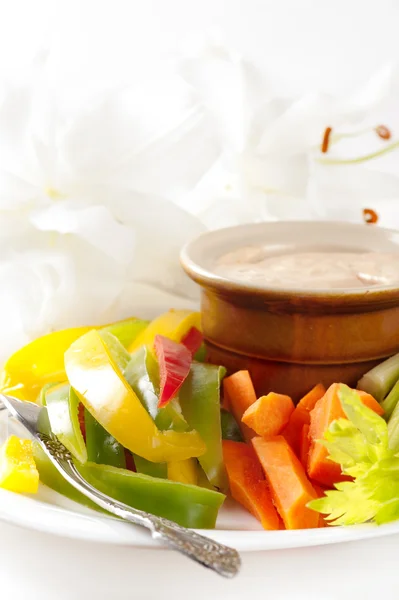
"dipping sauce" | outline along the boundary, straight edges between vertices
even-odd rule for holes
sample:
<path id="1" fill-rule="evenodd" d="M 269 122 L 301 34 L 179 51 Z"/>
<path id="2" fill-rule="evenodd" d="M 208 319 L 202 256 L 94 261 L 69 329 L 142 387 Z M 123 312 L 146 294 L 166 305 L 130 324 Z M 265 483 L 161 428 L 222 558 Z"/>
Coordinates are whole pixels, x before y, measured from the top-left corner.
<path id="1" fill-rule="evenodd" d="M 399 253 L 315 251 L 291 252 L 276 254 L 271 254 L 267 246 L 246 246 L 224 255 L 218 259 L 214 268 L 214 272 L 221 276 L 239 281 L 266 287 L 328 289 L 363 288 L 369 288 L 377 286 L 399 285 Z"/>

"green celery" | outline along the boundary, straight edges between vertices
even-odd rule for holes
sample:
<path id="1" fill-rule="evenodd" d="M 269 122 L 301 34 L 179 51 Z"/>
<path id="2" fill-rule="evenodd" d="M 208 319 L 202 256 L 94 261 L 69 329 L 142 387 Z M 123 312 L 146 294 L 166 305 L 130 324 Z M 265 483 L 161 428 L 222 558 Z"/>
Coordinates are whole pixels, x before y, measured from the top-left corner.
<path id="1" fill-rule="evenodd" d="M 399 518 L 399 458 L 395 455 L 396 449 L 389 447 L 392 441 L 388 426 L 384 419 L 363 404 L 358 394 L 353 390 L 342 384 L 339 393 L 341 404 L 347 419 L 338 419 L 332 422 L 324 436 L 324 444 L 328 451 L 330 460 L 340 464 L 342 473 L 354 479 L 335 484 L 335 490 L 327 490 L 324 496 L 309 503 L 308 507 L 325 515 L 331 525 L 349 525 L 373 522 L 378 524 L 394 520 Z"/>
<path id="2" fill-rule="evenodd" d="M 381 405 L 384 410 L 384 416 L 387 421 L 390 418 L 394 410 L 398 403 L 399 399 L 399 379 L 385 399 L 381 403 Z"/>
<path id="3" fill-rule="evenodd" d="M 362 390 L 372 395 L 377 401 L 381 402 L 388 394 L 399 379 L 399 354 L 396 354 L 378 365 L 366 373 L 359 381 L 357 387 Z"/>

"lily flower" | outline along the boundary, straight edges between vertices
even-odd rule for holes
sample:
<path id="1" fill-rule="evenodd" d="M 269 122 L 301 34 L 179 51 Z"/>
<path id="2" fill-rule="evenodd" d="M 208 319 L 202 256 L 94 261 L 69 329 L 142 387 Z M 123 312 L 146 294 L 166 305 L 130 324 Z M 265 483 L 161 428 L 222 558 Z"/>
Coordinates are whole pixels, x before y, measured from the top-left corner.
<path id="1" fill-rule="evenodd" d="M 108 321 L 124 317 L 144 307 L 144 314 L 149 314 L 152 297 L 167 295 L 171 305 L 196 295 L 196 289 L 185 277 L 179 265 L 179 250 L 186 241 L 204 230 L 204 225 L 195 217 L 170 200 L 190 191 L 215 160 L 220 150 L 207 112 L 186 83 L 178 75 L 170 74 L 132 86 L 109 89 L 81 102 L 72 98 L 73 111 L 68 112 L 46 76 L 46 56 L 41 56 L 28 71 L 3 84 L 0 94 L 0 284 L 0 326 L 2 333 L 2 357 L 32 338 L 57 328 Z M 137 296 L 141 298 L 141 307 L 134 301 Z"/>

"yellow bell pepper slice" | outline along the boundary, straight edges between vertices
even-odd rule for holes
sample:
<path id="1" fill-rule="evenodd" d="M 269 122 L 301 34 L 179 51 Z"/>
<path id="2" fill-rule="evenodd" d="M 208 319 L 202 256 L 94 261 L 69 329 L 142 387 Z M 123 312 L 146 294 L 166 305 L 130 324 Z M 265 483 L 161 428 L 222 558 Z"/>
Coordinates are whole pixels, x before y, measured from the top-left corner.
<path id="1" fill-rule="evenodd" d="M 178 432 L 172 430 L 164 431 L 159 430 L 133 390 L 127 382 L 112 357 L 110 350 L 98 331 L 92 330 L 74 342 L 65 353 L 65 367 L 68 379 L 81 401 L 96 420 L 121 444 L 132 452 L 152 462 L 166 462 L 174 460 L 181 460 L 202 455 L 206 449 L 204 442 L 196 431 Z"/>
<path id="2" fill-rule="evenodd" d="M 64 354 L 68 347 L 79 337 L 91 330 L 91 327 L 79 327 L 54 332 L 39 338 L 28 344 L 13 354 L 5 364 L 0 380 L 0 388 L 2 392 L 23 400 L 36 401 L 42 387 L 48 383 L 64 381 L 66 379 L 64 365 Z"/>
<path id="3" fill-rule="evenodd" d="M 8 439 L 0 448 L 0 488 L 19 493 L 37 493 L 39 484 L 39 474 L 35 464 L 33 452 L 33 444 L 31 440 L 21 439 L 12 434 Z"/>
<path id="4" fill-rule="evenodd" d="M 167 464 L 167 475 L 169 480 L 182 483 L 194 485 L 198 485 L 198 478 L 199 470 L 197 462 L 194 458 L 180 461 L 172 461 Z"/>
<path id="5" fill-rule="evenodd" d="M 201 331 L 201 324 L 200 313 L 187 310 L 176 310 L 172 309 L 153 320 L 147 327 L 132 343 L 128 349 L 131 354 L 140 347 L 144 345 L 148 347 L 152 350 L 155 338 L 158 334 L 169 338 L 178 343 L 193 326 Z"/>
<path id="6" fill-rule="evenodd" d="M 72 328 L 58 331 L 45 335 L 31 342 L 13 354 L 6 363 L 0 377 L 0 390 L 22 400 L 28 400 L 34 402 L 39 401 L 39 394 L 44 385 L 51 383 L 59 383 L 66 380 L 64 365 L 64 353 L 73 342 L 81 336 L 92 330 L 94 326 Z M 94 328 L 114 334 L 123 345 L 127 345 L 148 326 L 148 322 L 133 318 Z"/>

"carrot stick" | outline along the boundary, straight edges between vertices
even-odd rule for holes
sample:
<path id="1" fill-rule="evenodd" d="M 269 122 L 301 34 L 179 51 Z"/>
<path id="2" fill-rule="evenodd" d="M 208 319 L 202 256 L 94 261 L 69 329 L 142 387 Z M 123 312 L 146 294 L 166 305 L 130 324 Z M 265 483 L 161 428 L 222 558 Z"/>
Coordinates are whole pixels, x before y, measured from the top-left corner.
<path id="1" fill-rule="evenodd" d="M 252 440 L 255 451 L 260 461 L 268 481 L 274 502 L 287 529 L 318 528 L 319 514 L 306 507 L 307 503 L 317 497 L 315 490 L 307 477 L 303 467 L 290 446 L 283 436 L 278 436 L 268 439 L 257 437 Z"/>
<path id="2" fill-rule="evenodd" d="M 309 433 L 310 425 L 306 424 L 302 427 L 300 442 L 300 450 L 299 455 L 301 463 L 306 470 L 310 445 Z"/>
<path id="3" fill-rule="evenodd" d="M 280 433 L 287 424 L 295 408 L 292 399 L 288 396 L 271 392 L 267 395 L 260 398 L 246 410 L 242 418 L 242 422 L 255 431 L 260 436 L 271 437 Z"/>
<path id="4" fill-rule="evenodd" d="M 225 440 L 223 442 L 223 452 L 225 465 L 228 475 L 231 494 L 234 499 L 241 504 L 261 522 L 264 529 L 273 530 L 279 529 L 280 520 L 272 502 L 271 495 L 260 464 L 254 450 L 251 446 L 244 443 Z"/>
<path id="5" fill-rule="evenodd" d="M 328 459 L 328 451 L 320 442 L 323 438 L 325 432 L 333 421 L 340 418 L 346 418 L 339 399 L 338 393 L 340 384 L 337 383 L 330 386 L 323 397 L 316 403 L 315 407 L 310 414 L 310 427 L 309 431 L 310 443 L 308 459 L 307 471 L 310 478 L 322 484 L 332 487 L 334 483 L 351 479 L 342 475 L 340 465 Z M 380 404 L 369 394 L 357 391 L 364 404 L 380 415 L 384 412 Z"/>
<path id="6" fill-rule="evenodd" d="M 289 421 L 282 433 L 292 447 L 295 453 L 299 456 L 300 450 L 300 440 L 303 427 L 305 424 L 310 425 L 310 412 L 314 407 L 317 402 L 325 393 L 325 387 L 321 384 L 317 384 L 313 389 L 300 400 L 291 416 Z"/>
<path id="7" fill-rule="evenodd" d="M 243 415 L 247 408 L 256 402 L 256 396 L 252 381 L 248 371 L 244 370 L 237 372 L 223 380 L 224 399 L 224 405 L 227 405 L 238 423 L 244 438 L 246 441 L 250 441 L 255 435 L 255 433 L 241 421 Z"/>

